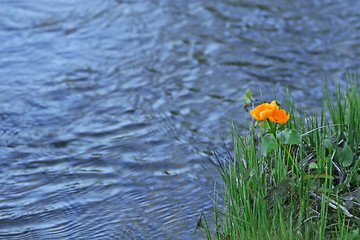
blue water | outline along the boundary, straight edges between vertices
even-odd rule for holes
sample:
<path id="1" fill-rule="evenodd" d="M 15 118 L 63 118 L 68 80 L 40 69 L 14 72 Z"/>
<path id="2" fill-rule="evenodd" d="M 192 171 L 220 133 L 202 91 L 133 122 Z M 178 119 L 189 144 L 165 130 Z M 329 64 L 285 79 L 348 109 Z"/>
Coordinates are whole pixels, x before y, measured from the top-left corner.
<path id="1" fill-rule="evenodd" d="M 230 117 L 243 129 L 249 116 L 243 109 L 243 94 L 248 87 L 259 97 L 261 91 L 265 100 L 273 101 L 273 87 L 278 97 L 284 96 L 286 86 L 299 104 L 312 109 L 320 106 L 323 79 L 332 84 L 345 80 L 345 73 L 350 69 L 357 72 L 360 62 L 360 2 L 348 0 L 309 0 L 305 1 L 271 0 L 254 0 L 130 1 L 95 0 L 19 1 L 0 1 L 0 239 L 202 239 L 206 237 L 201 229 L 194 233 L 200 213 L 204 212 L 212 225 L 212 197 L 214 183 L 220 179 L 214 165 L 212 150 L 224 152 L 223 141 L 230 143 L 228 136 Z"/>

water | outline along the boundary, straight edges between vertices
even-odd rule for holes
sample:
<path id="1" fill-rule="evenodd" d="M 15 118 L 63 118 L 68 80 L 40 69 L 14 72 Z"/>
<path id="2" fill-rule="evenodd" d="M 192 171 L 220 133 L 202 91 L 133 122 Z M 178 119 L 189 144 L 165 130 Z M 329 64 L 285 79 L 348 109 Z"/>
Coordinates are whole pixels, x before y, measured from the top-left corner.
<path id="1" fill-rule="evenodd" d="M 148 1 L 80 1 L 58 0 L 16 1 L 0 1 L 0 117 L 1 121 L 0 150 L 0 239 L 200 239 L 206 237 L 201 230 L 194 232 L 199 215 L 203 211 L 211 220 L 213 185 L 220 178 L 213 164 L 212 149 L 223 151 L 222 141 L 230 142 L 227 134 L 230 115 L 242 128 L 245 124 L 242 97 L 248 87 L 258 96 L 260 88 L 265 99 L 272 101 L 272 85 L 278 96 L 283 96 L 286 85 L 300 105 L 311 108 L 320 106 L 323 78 L 331 84 L 343 78 L 347 69 L 357 70 L 359 66 L 360 44 L 360 2 L 348 0 L 327 1 L 323 0 L 293 1 L 289 0 L 243 1 L 238 0 Z"/>

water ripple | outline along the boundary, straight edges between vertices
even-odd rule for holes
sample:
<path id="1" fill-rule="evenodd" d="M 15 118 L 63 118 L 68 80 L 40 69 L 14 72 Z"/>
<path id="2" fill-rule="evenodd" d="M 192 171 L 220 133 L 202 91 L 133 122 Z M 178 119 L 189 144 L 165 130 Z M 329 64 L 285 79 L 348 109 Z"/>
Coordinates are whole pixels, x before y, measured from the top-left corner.
<path id="1" fill-rule="evenodd" d="M 287 86 L 302 106 L 320 107 L 323 77 L 332 83 L 343 77 L 347 68 L 358 69 L 360 65 L 358 58 L 360 45 L 358 3 L 351 1 L 331 1 L 317 0 L 290 2 L 285 0 L 207 1 L 107 1 L 61 0 L 50 4 L 44 0 L 31 1 L 1 1 L 0 6 L 0 176 L 0 239 L 205 239 L 204 231 L 194 233 L 201 211 L 211 220 L 213 183 L 220 178 L 212 163 L 214 148 L 223 153 L 223 142 L 232 142 L 228 136 L 230 116 L 238 123 L 240 129 L 245 127 L 243 107 L 243 95 L 247 87 L 260 97 L 259 87 L 265 100 L 272 100 L 275 87 L 280 100 Z"/>

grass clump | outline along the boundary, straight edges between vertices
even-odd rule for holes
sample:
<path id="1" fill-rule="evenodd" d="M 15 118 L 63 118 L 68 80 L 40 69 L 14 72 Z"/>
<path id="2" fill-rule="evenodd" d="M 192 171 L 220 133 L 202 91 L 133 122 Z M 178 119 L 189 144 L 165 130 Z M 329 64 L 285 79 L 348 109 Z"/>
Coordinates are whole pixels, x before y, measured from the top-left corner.
<path id="1" fill-rule="evenodd" d="M 232 126 L 233 152 L 226 159 L 216 156 L 218 168 L 223 181 L 223 191 L 215 195 L 221 198 L 221 208 L 215 199 L 215 215 L 216 231 L 212 232 L 206 224 L 205 229 L 210 240 L 212 236 L 218 239 L 359 239 L 360 213 L 360 179 L 359 174 L 360 154 L 360 98 L 357 89 L 356 75 L 349 75 L 347 88 L 342 91 L 338 85 L 335 96 L 325 87 L 321 113 L 314 113 L 309 116 L 304 116 L 287 94 L 286 107 L 290 118 L 287 122 L 285 113 L 274 113 L 283 110 L 273 109 L 278 104 L 271 103 L 258 108 L 259 112 L 250 112 L 257 121 L 252 123 L 248 131 L 244 136 L 240 134 L 233 122 Z M 248 105 L 254 103 L 251 93 L 247 92 L 245 97 Z M 282 124 L 276 122 L 276 114 L 281 115 L 279 120 Z"/>

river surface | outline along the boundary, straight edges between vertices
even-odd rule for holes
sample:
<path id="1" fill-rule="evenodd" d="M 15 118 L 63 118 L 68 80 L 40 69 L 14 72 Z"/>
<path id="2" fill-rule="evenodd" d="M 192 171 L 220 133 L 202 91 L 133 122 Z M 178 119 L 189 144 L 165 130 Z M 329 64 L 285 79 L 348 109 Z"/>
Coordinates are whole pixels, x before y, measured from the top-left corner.
<path id="1" fill-rule="evenodd" d="M 243 130 L 250 115 L 243 110 L 243 94 L 247 88 L 268 101 L 273 101 L 273 89 L 278 96 L 283 96 L 287 85 L 293 98 L 303 107 L 316 108 L 320 106 L 323 79 L 334 85 L 339 78 L 343 81 L 347 70 L 357 71 L 360 65 L 360 1 L 344 0 L 221 0 L 117 0 L 38 0 L 34 1 L 0 0 L 0 239 L 202 239 L 206 236 L 201 229 L 194 233 L 199 216 L 203 211 L 211 224 L 213 187 L 219 176 L 213 163 L 212 149 L 224 153 L 223 141 L 230 143 L 228 135 L 230 118 L 234 119 Z"/>

